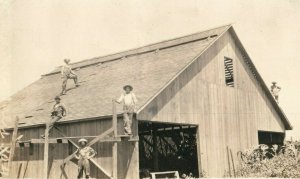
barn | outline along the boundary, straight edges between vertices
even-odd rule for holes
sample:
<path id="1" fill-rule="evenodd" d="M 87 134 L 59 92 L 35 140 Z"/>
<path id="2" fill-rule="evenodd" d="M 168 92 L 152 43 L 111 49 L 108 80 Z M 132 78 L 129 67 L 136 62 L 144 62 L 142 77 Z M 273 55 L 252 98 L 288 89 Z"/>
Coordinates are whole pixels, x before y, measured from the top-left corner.
<path id="1" fill-rule="evenodd" d="M 83 136 L 93 143 L 92 147 L 98 152 L 91 162 L 91 177 L 98 178 L 138 178 L 145 171 L 155 172 L 178 171 L 180 175 L 184 173 L 193 173 L 195 177 L 204 173 L 211 177 L 221 177 L 233 169 L 233 164 L 238 165 L 237 152 L 261 143 L 272 144 L 283 144 L 286 129 L 291 131 L 292 127 L 284 113 L 272 96 L 236 34 L 232 25 L 224 26 L 193 34 L 110 55 L 85 60 L 71 64 L 73 68 L 78 75 L 80 87 L 74 88 L 73 82 L 68 82 L 68 94 L 61 96 L 63 102 L 67 107 L 68 115 L 57 123 L 55 128 L 47 140 L 39 138 L 45 131 L 45 123 L 50 120 L 50 112 L 54 103 L 54 97 L 61 92 L 60 68 L 41 76 L 41 78 L 12 96 L 10 100 L 1 105 L 1 120 L 6 126 L 6 130 L 13 132 L 12 128 L 18 129 L 16 136 L 23 135 L 21 139 L 17 141 L 9 172 L 12 177 L 25 178 L 77 178 L 77 161 L 69 157 L 75 151 L 78 138 Z M 138 109 L 134 117 L 133 126 L 133 136 L 129 138 L 123 136 L 122 107 L 112 101 L 122 93 L 122 87 L 126 84 L 131 84 L 138 99 Z M 14 136 L 1 139 L 1 144 L 9 144 Z M 17 117 L 18 125 L 14 124 Z"/>

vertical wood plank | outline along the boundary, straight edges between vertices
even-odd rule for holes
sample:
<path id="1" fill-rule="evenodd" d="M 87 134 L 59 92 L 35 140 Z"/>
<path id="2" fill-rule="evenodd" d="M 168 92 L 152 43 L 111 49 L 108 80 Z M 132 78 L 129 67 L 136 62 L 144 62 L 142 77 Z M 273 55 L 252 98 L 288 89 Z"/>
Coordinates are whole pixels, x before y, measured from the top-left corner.
<path id="1" fill-rule="evenodd" d="M 8 164 L 9 173 L 9 177 L 12 177 L 13 174 L 12 163 L 14 157 L 16 142 L 18 130 L 19 117 L 17 116 L 15 121 L 13 134 L 12 136 L 11 145 Z"/>
<path id="2" fill-rule="evenodd" d="M 49 136 L 49 125 L 50 124 L 46 123 L 45 136 L 44 151 L 44 171 L 43 169 L 44 174 L 44 178 L 47 179 L 48 179 L 48 161 L 49 157 L 48 155 L 49 143 L 48 143 L 49 138 L 48 134 Z"/>
<path id="3" fill-rule="evenodd" d="M 113 174 L 113 178 L 116 179 L 117 179 L 118 175 L 118 146 L 117 142 L 114 142 L 112 148 L 112 157 L 113 163 L 112 161 Z M 114 135 L 116 138 L 118 134 L 117 133 L 117 120 L 116 107 L 116 103 L 114 99 L 112 102 L 112 105 L 113 119 L 112 123 L 114 131 Z"/>

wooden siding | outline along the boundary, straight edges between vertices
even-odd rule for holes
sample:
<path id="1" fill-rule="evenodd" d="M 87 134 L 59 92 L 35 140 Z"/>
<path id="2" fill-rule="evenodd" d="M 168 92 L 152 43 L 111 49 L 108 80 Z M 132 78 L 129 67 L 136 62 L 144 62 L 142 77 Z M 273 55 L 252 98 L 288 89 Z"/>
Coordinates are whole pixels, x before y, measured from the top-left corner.
<path id="1" fill-rule="evenodd" d="M 16 147 L 13 165 L 13 173 L 16 178 L 43 178 L 43 172 L 44 144 L 34 144 L 33 150 L 33 155 L 29 155 L 29 147 L 19 148 L 21 147 Z M 69 154 L 69 148 L 68 144 L 49 144 L 49 178 L 77 178 L 77 160 L 74 159 L 67 163 L 63 172 L 60 167 L 64 158 L 66 158 Z M 138 142 L 120 141 L 122 142 L 118 142 L 118 178 L 138 178 Z M 99 135 L 110 128 L 112 125 L 112 119 L 102 119 L 98 120 L 57 125 L 68 136 L 94 136 Z M 91 147 L 96 150 L 97 154 L 95 160 L 99 164 L 107 171 L 112 174 L 112 147 L 113 143 L 109 143 L 97 143 Z M 40 138 L 40 135 L 44 134 L 45 127 L 34 127 L 36 128 L 19 129 L 18 135 L 24 135 L 21 141 Z M 107 178 L 106 176 L 91 163 L 91 177 L 96 178 Z M 123 134 L 123 124 L 122 119 L 118 118 L 118 134 Z M 53 131 L 50 135 L 51 138 L 61 137 L 53 127 Z M 135 135 L 137 133 L 136 124 L 133 131 Z M 6 138 L 6 141 L 0 141 L 6 143 L 10 140 Z M 76 144 L 78 139 L 72 139 Z M 75 147 L 73 147 L 73 151 L 75 151 Z"/>
<path id="2" fill-rule="evenodd" d="M 235 160 L 237 160 L 236 153 L 241 150 L 258 144 L 258 130 L 282 132 L 285 132 L 284 125 L 249 68 L 243 58 L 239 49 L 234 42 L 231 33 L 227 32 L 221 37 L 192 64 L 184 71 L 138 114 L 138 120 L 147 120 L 177 123 L 186 123 L 199 125 L 200 145 L 200 160 L 202 168 L 209 176 L 214 176 L 219 177 L 223 176 L 228 169 L 226 149 L 227 145 L 233 152 Z M 224 56 L 233 59 L 233 68 L 235 87 L 230 87 L 225 85 Z"/>

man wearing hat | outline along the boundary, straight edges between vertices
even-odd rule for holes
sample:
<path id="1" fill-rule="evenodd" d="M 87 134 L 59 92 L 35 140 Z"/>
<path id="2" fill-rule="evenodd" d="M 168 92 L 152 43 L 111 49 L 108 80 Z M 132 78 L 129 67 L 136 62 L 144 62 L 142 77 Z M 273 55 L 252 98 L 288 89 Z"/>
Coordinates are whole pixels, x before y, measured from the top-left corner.
<path id="1" fill-rule="evenodd" d="M 137 102 L 137 99 L 134 93 L 132 92 L 133 88 L 131 85 L 126 85 L 122 88 L 124 89 L 124 93 L 122 93 L 120 97 L 116 102 L 120 104 L 122 101 L 123 105 L 123 114 L 124 126 L 124 130 L 125 134 L 132 135 L 132 131 L 131 130 L 133 114 L 135 111 L 136 106 Z"/>
<path id="2" fill-rule="evenodd" d="M 278 102 L 278 96 L 281 89 L 282 88 L 278 86 L 277 87 L 276 82 L 272 82 L 272 87 L 271 85 L 270 90 L 276 101 Z"/>
<path id="3" fill-rule="evenodd" d="M 79 86 L 78 81 L 78 77 L 72 69 L 69 64 L 70 60 L 71 59 L 64 59 L 65 64 L 66 65 L 62 66 L 61 73 L 63 81 L 62 86 L 62 90 L 61 95 L 65 95 L 66 93 L 66 87 L 68 79 L 73 79 L 76 87 L 78 87 Z"/>
<path id="4" fill-rule="evenodd" d="M 78 140 L 79 145 L 80 145 L 75 156 L 78 161 L 78 178 L 82 178 L 83 176 L 83 171 L 85 174 L 86 178 L 89 178 L 90 174 L 90 168 L 89 159 L 95 156 L 96 154 L 95 150 L 88 146 L 86 146 L 87 144 L 87 140 L 83 138 Z"/>
<path id="5" fill-rule="evenodd" d="M 55 99 L 55 103 L 53 107 L 53 109 L 51 113 L 51 120 L 49 124 L 49 129 L 48 134 L 50 134 L 50 132 L 52 129 L 55 123 L 56 122 L 67 115 L 67 111 L 65 105 L 59 101 L 61 101 L 61 98 L 58 96 L 57 96 L 53 99 Z M 42 139 L 43 138 L 46 136 L 42 135 Z"/>

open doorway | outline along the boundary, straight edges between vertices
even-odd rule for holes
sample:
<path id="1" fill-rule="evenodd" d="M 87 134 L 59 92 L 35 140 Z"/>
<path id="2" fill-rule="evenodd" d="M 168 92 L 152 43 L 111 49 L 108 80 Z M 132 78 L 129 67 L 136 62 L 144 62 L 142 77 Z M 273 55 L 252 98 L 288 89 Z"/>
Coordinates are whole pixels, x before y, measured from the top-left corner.
<path id="1" fill-rule="evenodd" d="M 198 128 L 196 125 L 180 124 L 175 124 L 155 122 L 143 121 L 139 121 L 138 125 L 139 143 L 139 166 L 141 173 L 141 178 L 145 175 L 150 172 L 159 172 L 174 171 L 178 171 L 180 176 L 184 174 L 188 175 L 191 174 L 195 177 L 198 177 L 199 173 L 198 169 L 197 146 L 197 132 Z"/>

